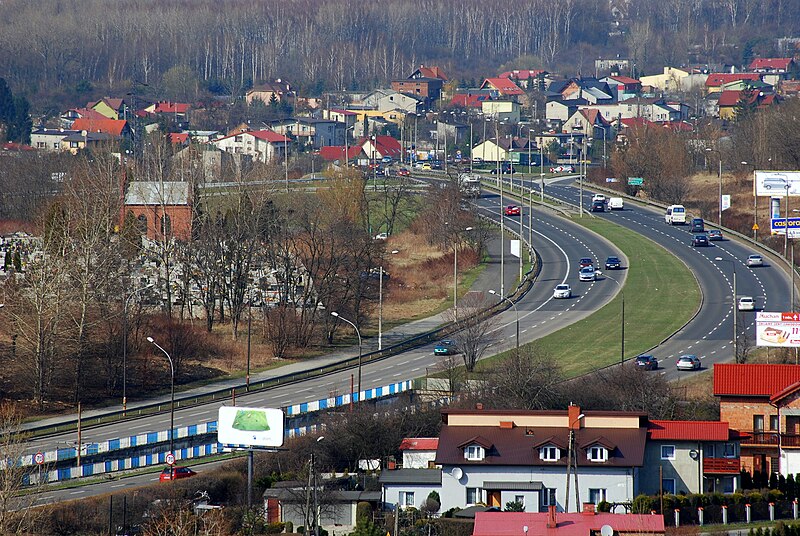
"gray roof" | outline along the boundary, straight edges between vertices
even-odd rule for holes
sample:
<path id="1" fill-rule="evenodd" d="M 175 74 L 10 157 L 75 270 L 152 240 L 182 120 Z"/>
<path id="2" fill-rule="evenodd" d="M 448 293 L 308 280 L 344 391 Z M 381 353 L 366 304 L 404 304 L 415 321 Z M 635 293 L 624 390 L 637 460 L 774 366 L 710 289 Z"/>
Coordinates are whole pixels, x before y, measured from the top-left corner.
<path id="1" fill-rule="evenodd" d="M 476 513 L 481 512 L 498 512 L 501 510 L 497 507 L 483 506 L 471 506 L 454 513 L 454 517 L 461 518 L 474 519 Z"/>
<path id="2" fill-rule="evenodd" d="M 338 491 L 325 491 L 326 502 L 347 503 L 354 503 L 362 501 L 373 502 L 379 502 L 382 498 L 382 491 Z M 305 501 L 305 489 L 294 487 L 289 488 L 269 488 L 264 491 L 263 497 L 270 498 L 276 498 L 287 503 L 297 503 Z"/>
<path id="3" fill-rule="evenodd" d="M 125 204 L 130 205 L 161 205 L 162 203 L 166 205 L 187 205 L 189 202 L 189 182 L 152 182 L 136 181 L 129 184 L 125 198 Z"/>
<path id="4" fill-rule="evenodd" d="M 379 481 L 382 484 L 416 484 L 423 485 L 428 484 L 441 485 L 442 477 L 441 469 L 399 469 L 399 470 L 382 471 Z"/>
<path id="5" fill-rule="evenodd" d="M 482 488 L 489 490 L 518 491 L 539 491 L 543 489 L 543 483 L 539 481 L 524 482 L 502 481 L 484 481 Z"/>

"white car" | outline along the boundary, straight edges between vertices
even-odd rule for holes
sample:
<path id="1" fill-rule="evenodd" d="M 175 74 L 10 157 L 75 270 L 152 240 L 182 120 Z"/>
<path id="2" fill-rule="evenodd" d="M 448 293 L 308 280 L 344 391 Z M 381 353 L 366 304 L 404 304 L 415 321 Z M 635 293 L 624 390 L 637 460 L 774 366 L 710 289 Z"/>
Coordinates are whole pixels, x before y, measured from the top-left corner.
<path id="1" fill-rule="evenodd" d="M 568 173 L 574 173 L 574 166 L 570 165 L 558 165 L 560 166 L 555 166 L 550 168 L 550 173 L 557 173 L 561 172 Z"/>
<path id="2" fill-rule="evenodd" d="M 601 194 L 594 194 L 592 198 L 592 202 L 606 202 L 606 198 L 605 195 Z"/>
<path id="3" fill-rule="evenodd" d="M 678 360 L 675 367 L 679 370 L 697 370 L 701 368 L 701 361 L 696 355 L 688 354 L 686 355 L 682 355 Z"/>
<path id="4" fill-rule="evenodd" d="M 737 307 L 739 311 L 755 311 L 755 302 L 753 297 L 748 296 L 744 296 L 739 298 L 738 302 Z"/>
<path id="5" fill-rule="evenodd" d="M 747 266 L 751 267 L 756 266 L 762 266 L 763 264 L 763 259 L 760 255 L 754 254 L 753 255 L 749 255 L 746 262 L 747 262 Z"/>
<path id="6" fill-rule="evenodd" d="M 387 240 L 388 238 L 388 233 L 384 232 L 381 232 L 374 236 L 374 239 L 377 240 Z"/>
<path id="7" fill-rule="evenodd" d="M 571 297 L 571 287 L 567 284 L 560 284 L 555 287 L 553 297 L 557 299 L 567 299 Z"/>
<path id="8" fill-rule="evenodd" d="M 579 274 L 579 281 L 595 281 L 596 277 L 596 272 L 593 266 L 587 266 L 580 269 Z"/>

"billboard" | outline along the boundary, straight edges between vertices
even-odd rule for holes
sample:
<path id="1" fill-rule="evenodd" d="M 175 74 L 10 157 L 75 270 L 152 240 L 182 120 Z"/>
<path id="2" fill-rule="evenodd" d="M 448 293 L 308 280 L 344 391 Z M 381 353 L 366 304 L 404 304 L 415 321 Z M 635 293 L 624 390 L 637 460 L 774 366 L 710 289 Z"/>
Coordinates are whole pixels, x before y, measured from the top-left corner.
<path id="1" fill-rule="evenodd" d="M 796 238 L 800 237 L 800 218 L 777 218 L 771 218 L 771 234 L 776 235 L 782 235 L 786 234 L 787 222 L 788 226 L 789 238 Z"/>
<path id="2" fill-rule="evenodd" d="M 239 446 L 243 448 L 258 447 L 279 447 L 283 445 L 284 435 L 284 415 L 282 410 L 278 409 L 240 407 L 236 406 L 228 407 L 224 406 L 219 408 L 218 423 L 218 443 L 225 445 Z"/>
<path id="3" fill-rule="evenodd" d="M 800 313 L 792 312 L 756 312 L 756 345 L 761 346 L 784 347 L 800 347 Z"/>
<path id="4" fill-rule="evenodd" d="M 800 196 L 800 172 L 784 171 L 760 171 L 756 170 L 755 175 L 754 188 L 756 196 L 784 197 L 788 194 L 791 197 Z"/>

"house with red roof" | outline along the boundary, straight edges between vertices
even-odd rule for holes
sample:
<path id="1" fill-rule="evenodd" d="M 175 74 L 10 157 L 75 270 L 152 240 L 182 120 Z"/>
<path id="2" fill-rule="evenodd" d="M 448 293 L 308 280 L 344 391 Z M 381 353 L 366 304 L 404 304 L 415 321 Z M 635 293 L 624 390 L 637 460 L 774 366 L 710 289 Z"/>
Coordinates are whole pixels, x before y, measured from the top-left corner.
<path id="1" fill-rule="evenodd" d="M 562 133 L 583 133 L 588 139 L 610 137 L 611 124 L 597 109 L 591 108 L 580 108 L 563 124 Z"/>
<path id="2" fill-rule="evenodd" d="M 742 468 L 751 472 L 779 473 L 786 475 L 800 472 L 800 365 L 776 364 L 714 364 L 714 395 L 720 399 L 720 420 L 730 423 L 733 428 L 745 433 L 749 436 L 741 441 L 741 460 Z"/>
<path id="3" fill-rule="evenodd" d="M 156 116 L 164 116 L 178 123 L 182 123 L 188 121 L 188 117 L 191 106 L 190 104 L 167 101 L 160 101 L 149 106 L 144 109 L 148 114 Z"/>
<path id="4" fill-rule="evenodd" d="M 748 68 L 748 70 L 758 73 L 779 74 L 789 73 L 796 70 L 797 67 L 793 58 L 754 58 Z"/>
<path id="5" fill-rule="evenodd" d="M 345 158 L 345 150 L 346 152 L 348 162 L 356 161 L 362 153 L 362 147 L 358 145 L 353 145 L 351 146 L 327 146 L 320 148 L 319 153 L 324 160 L 328 162 L 343 162 Z"/>
<path id="6" fill-rule="evenodd" d="M 649 470 L 641 472 L 640 492 L 653 495 L 661 492 L 670 494 L 711 492 L 732 493 L 739 487 L 740 463 L 739 453 L 741 436 L 738 431 L 730 429 L 727 422 L 709 421 L 678 421 L 650 420 L 648 427 L 647 446 L 645 452 L 645 465 Z"/>
<path id="7" fill-rule="evenodd" d="M 543 84 L 545 78 L 549 73 L 544 70 L 511 70 L 499 74 L 498 77 L 503 78 L 507 78 L 511 80 L 520 87 L 525 89 L 532 88 L 536 85 L 537 80 L 542 80 Z"/>
<path id="8" fill-rule="evenodd" d="M 491 90 L 493 98 L 499 98 L 503 97 L 515 99 L 525 92 L 510 79 L 508 78 L 496 77 L 498 78 L 486 78 L 480 88 Z"/>
<path id="9" fill-rule="evenodd" d="M 125 106 L 124 99 L 105 97 L 99 100 L 87 102 L 86 109 L 91 109 L 101 114 L 107 118 L 116 120 L 124 116 Z"/>
<path id="10" fill-rule="evenodd" d="M 99 112 L 88 108 L 74 108 L 66 111 L 61 114 L 60 117 L 61 126 L 66 129 L 70 129 L 75 120 L 82 118 L 87 119 L 100 120 L 109 119 Z"/>
<path id="11" fill-rule="evenodd" d="M 732 120 L 735 118 L 737 107 L 742 103 L 758 108 L 763 108 L 775 104 L 777 96 L 773 93 L 765 93 L 757 90 L 745 91 L 737 91 L 725 90 L 720 93 L 718 100 L 718 110 L 719 118 L 725 120 Z"/>
<path id="12" fill-rule="evenodd" d="M 612 75 L 598 80 L 601 82 L 606 83 L 613 97 L 616 102 L 624 101 L 638 96 L 642 90 L 642 85 L 640 80 L 629 77 L 617 75 Z"/>
<path id="13" fill-rule="evenodd" d="M 390 157 L 394 160 L 399 160 L 402 153 L 402 148 L 398 140 L 390 136 L 380 135 L 361 139 L 358 144 L 369 159 L 379 160 L 385 157 Z"/>
<path id="14" fill-rule="evenodd" d="M 419 65 L 421 66 L 409 75 L 408 79 L 415 79 L 424 78 L 439 79 L 444 82 L 448 82 L 448 78 L 444 72 L 440 67 L 436 66 L 431 66 Z"/>
<path id="15" fill-rule="evenodd" d="M 401 442 L 399 449 L 402 454 L 402 468 L 435 468 L 434 461 L 438 444 L 438 438 L 404 438 Z"/>
<path id="16" fill-rule="evenodd" d="M 77 119 L 73 122 L 71 130 L 107 134 L 118 137 L 126 137 L 130 135 L 130 128 L 126 120 L 114 120 L 103 117 L 102 119 L 92 118 L 83 118 Z"/>
<path id="17" fill-rule="evenodd" d="M 250 156 L 254 161 L 267 162 L 272 162 L 283 159 L 287 155 L 291 140 L 271 130 L 248 130 L 246 131 L 238 131 L 221 138 L 211 141 L 210 144 L 223 151 L 234 154 Z"/>
<path id="18" fill-rule="evenodd" d="M 713 73 L 708 75 L 705 84 L 706 94 L 717 91 L 721 91 L 723 86 L 730 83 L 744 80 L 753 81 L 761 81 L 761 75 L 758 73 Z"/>
<path id="19" fill-rule="evenodd" d="M 484 90 L 467 90 L 457 92 L 451 99 L 450 104 L 456 107 L 468 109 L 479 109 L 482 107 L 482 103 L 491 99 L 491 92 Z"/>
<path id="20" fill-rule="evenodd" d="M 604 526 L 610 526 L 615 536 L 665 535 L 664 515 L 597 513 L 592 504 L 579 513 L 558 513 L 554 507 L 549 508 L 547 512 L 536 513 L 526 512 L 497 512 L 489 511 L 476 513 L 472 536 L 537 536 L 541 535 L 556 536 L 598 536 Z"/>
<path id="21" fill-rule="evenodd" d="M 248 105 L 252 105 L 254 100 L 259 100 L 267 105 L 273 102 L 292 102 L 295 98 L 296 94 L 291 85 L 282 79 L 278 79 L 273 82 L 264 83 L 247 91 L 245 98 Z"/>

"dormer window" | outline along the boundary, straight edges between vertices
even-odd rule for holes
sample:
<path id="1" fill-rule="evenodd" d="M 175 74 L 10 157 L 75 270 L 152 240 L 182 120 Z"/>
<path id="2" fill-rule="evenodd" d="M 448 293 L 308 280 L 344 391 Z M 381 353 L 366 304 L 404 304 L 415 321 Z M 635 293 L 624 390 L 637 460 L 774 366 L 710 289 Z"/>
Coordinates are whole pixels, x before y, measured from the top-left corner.
<path id="1" fill-rule="evenodd" d="M 559 448 L 551 445 L 547 445 L 549 446 L 542 447 L 539 452 L 540 459 L 544 461 L 558 461 L 561 457 Z"/>
<path id="2" fill-rule="evenodd" d="M 465 459 L 472 461 L 482 461 L 485 457 L 485 452 L 484 448 L 478 445 L 471 445 L 464 448 L 464 455 Z"/>
<path id="3" fill-rule="evenodd" d="M 590 461 L 595 462 L 604 462 L 608 460 L 608 449 L 602 446 L 597 445 L 589 448 L 587 452 L 587 457 Z"/>

